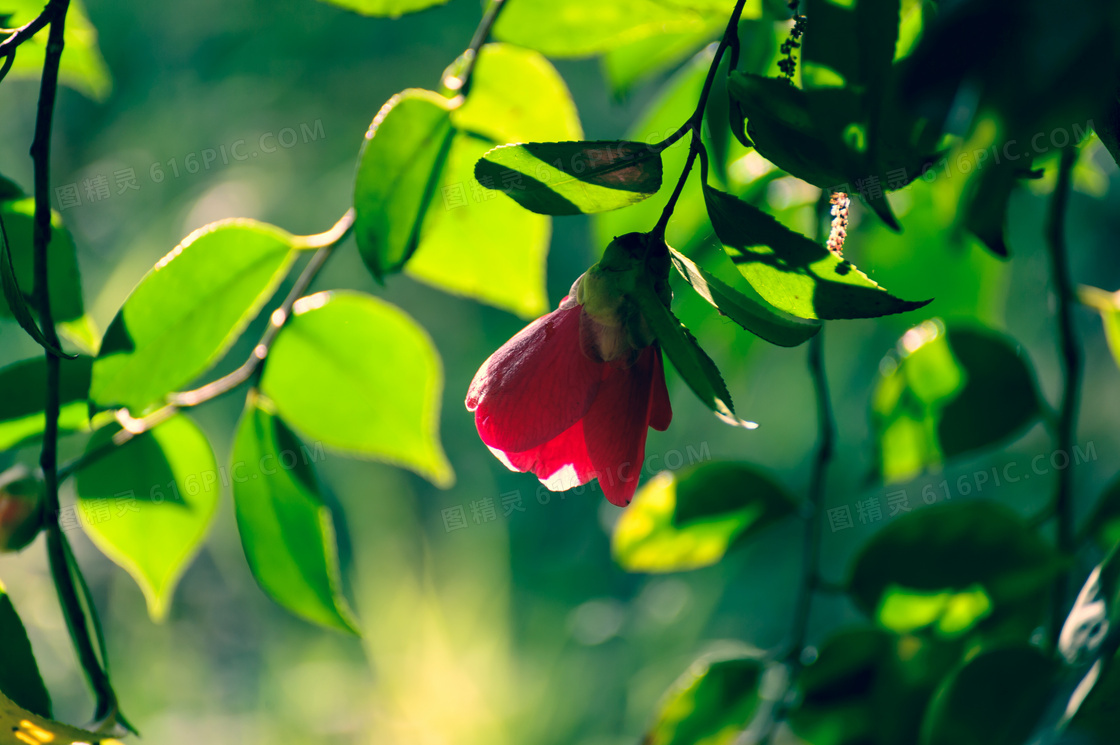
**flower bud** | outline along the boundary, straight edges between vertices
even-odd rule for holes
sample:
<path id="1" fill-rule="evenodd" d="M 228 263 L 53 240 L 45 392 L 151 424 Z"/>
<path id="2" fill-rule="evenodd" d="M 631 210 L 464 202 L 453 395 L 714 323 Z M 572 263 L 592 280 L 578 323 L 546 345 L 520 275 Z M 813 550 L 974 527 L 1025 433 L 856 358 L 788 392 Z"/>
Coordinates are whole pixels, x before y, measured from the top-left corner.
<path id="1" fill-rule="evenodd" d="M 672 295 L 667 283 L 668 253 L 663 245 L 651 245 L 647 234 L 631 233 L 615 239 L 608 245 L 600 262 L 589 269 L 573 285 L 570 296 L 582 307 L 581 326 L 581 341 L 584 351 L 591 359 L 601 362 L 621 361 L 623 365 L 631 364 L 637 351 L 650 346 L 656 339 L 630 296 L 639 283 L 650 283 L 668 305 Z"/>
<path id="2" fill-rule="evenodd" d="M 15 552 L 23 549 L 35 538 L 42 526 L 42 482 L 30 474 L 29 470 L 23 465 L 17 465 L 0 474 L 0 552 Z"/>

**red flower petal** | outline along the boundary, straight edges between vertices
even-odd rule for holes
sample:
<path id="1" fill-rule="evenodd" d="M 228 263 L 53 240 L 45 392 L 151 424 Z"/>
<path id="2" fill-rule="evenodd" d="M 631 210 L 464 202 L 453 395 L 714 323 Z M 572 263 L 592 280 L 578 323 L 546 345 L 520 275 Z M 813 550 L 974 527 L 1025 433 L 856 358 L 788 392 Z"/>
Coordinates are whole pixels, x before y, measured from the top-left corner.
<path id="1" fill-rule="evenodd" d="M 578 422 L 552 440 L 528 451 L 517 453 L 507 453 L 494 448 L 489 448 L 509 469 L 520 472 L 533 472 L 551 491 L 562 491 L 588 482 L 596 476 L 585 442 L 582 422 Z"/>
<path id="2" fill-rule="evenodd" d="M 476 425 L 481 438 L 489 447 L 508 453 L 523 453 L 558 437 L 583 417 L 594 401 L 602 378 L 602 364 L 592 361 L 581 351 L 579 329 L 581 306 L 571 305 L 537 319 L 507 342 L 484 363 L 471 383 L 466 400 L 467 409 L 475 412 Z"/>
<path id="3" fill-rule="evenodd" d="M 654 376 L 661 353 L 656 347 L 648 347 L 640 353 L 636 362 L 629 368 L 610 366 L 595 401 L 583 420 L 584 437 L 587 449 L 605 496 L 613 505 L 624 506 L 629 503 L 636 488 L 643 465 L 646 440 L 650 418 Z"/>
<path id="4" fill-rule="evenodd" d="M 651 396 L 650 426 L 659 431 L 666 431 L 672 421 L 672 410 L 666 386 L 662 354 L 658 347 L 654 347 L 653 389 Z"/>

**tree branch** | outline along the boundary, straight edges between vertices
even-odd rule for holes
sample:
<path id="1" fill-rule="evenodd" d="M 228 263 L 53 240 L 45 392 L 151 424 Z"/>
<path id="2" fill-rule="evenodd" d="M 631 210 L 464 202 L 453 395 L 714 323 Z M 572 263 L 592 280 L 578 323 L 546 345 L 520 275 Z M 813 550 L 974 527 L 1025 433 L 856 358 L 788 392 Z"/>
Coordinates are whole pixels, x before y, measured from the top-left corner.
<path id="1" fill-rule="evenodd" d="M 441 83 L 450 90 L 455 91 L 465 97 L 469 93 L 473 78 L 473 74 L 479 51 L 488 39 L 493 27 L 502 11 L 507 4 L 507 0 L 492 0 L 475 32 L 469 47 L 464 54 L 466 58 L 465 66 L 459 75 L 446 77 Z"/>
<path id="2" fill-rule="evenodd" d="M 1082 368 L 1082 359 L 1074 327 L 1073 310 L 1078 301 L 1076 288 L 1070 278 L 1065 238 L 1065 220 L 1068 205 L 1072 170 L 1078 153 L 1074 146 L 1062 150 L 1057 181 L 1051 201 L 1047 227 L 1047 241 L 1050 255 L 1053 290 L 1057 305 L 1058 337 L 1062 361 L 1063 385 L 1058 411 L 1056 449 L 1069 452 L 1074 443 Z M 1052 506 L 1057 522 L 1056 541 L 1059 552 L 1067 557 L 1075 549 L 1073 487 L 1073 469 L 1059 470 Z M 1062 572 L 1056 577 L 1052 591 L 1050 633 L 1056 645 L 1065 617 L 1069 592 L 1069 572 Z"/>
<path id="3" fill-rule="evenodd" d="M 658 222 L 650 233 L 654 238 L 663 241 L 667 225 L 696 159 L 702 150 L 701 133 L 704 113 L 714 80 L 724 53 L 731 46 L 734 54 L 738 43 L 738 25 L 746 0 L 737 0 L 724 33 L 715 51 L 713 59 L 703 85 L 697 106 L 690 118 L 674 133 L 653 147 L 659 151 L 663 151 L 680 139 L 687 133 L 692 133 L 689 150 L 683 170 Z"/>

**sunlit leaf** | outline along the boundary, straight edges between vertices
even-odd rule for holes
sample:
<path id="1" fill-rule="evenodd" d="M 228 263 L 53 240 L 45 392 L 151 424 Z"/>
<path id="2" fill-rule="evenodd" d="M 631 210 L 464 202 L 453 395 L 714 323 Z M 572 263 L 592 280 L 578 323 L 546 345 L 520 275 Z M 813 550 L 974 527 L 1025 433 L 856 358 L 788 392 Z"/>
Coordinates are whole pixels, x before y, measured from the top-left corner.
<path id="1" fill-rule="evenodd" d="M 426 212 L 418 249 L 404 269 L 410 276 L 452 293 L 463 295 L 513 312 L 524 318 L 537 317 L 547 310 L 545 273 L 550 234 L 550 219 L 529 212 L 495 192 L 483 188 L 474 177 L 474 163 L 491 147 L 478 137 L 460 132 L 454 136 L 439 190 Z M 538 53 L 504 44 L 489 44 L 481 49 L 467 102 L 451 112 L 452 122 L 462 131 L 479 134 L 498 142 L 554 138 L 559 139 L 583 137 L 575 107 L 564 81 L 546 59 Z"/>
<path id="2" fill-rule="evenodd" d="M 501 146 L 487 152 L 475 167 L 475 176 L 484 187 L 503 192 L 530 211 L 552 215 L 569 215 L 607 211 L 628 206 L 654 195 L 661 186 L 662 168 L 660 152 L 645 143 L 617 141 L 595 142 L 540 142 Z"/>
<path id="3" fill-rule="evenodd" d="M 699 48 L 719 36 L 726 24 L 727 13 L 707 16 L 705 25 L 695 29 L 658 35 L 638 40 L 618 47 L 606 53 L 602 59 L 604 73 L 615 97 L 625 96 L 634 86 L 675 66 L 697 52 Z"/>
<path id="4" fill-rule="evenodd" d="M 6 696 L 19 706 L 44 717 L 51 717 L 51 700 L 42 680 L 26 631 L 2 582 L 0 582 L 0 693 Z"/>
<path id="5" fill-rule="evenodd" d="M 398 18 L 402 15 L 419 11 L 435 6 L 445 4 L 449 0 L 321 0 L 325 2 L 367 16 Z"/>
<path id="6" fill-rule="evenodd" d="M 661 702 L 657 716 L 643 740 L 643 745 L 729 745 L 735 741 L 750 722 L 760 705 L 759 686 L 763 671 L 763 663 L 759 659 L 747 656 L 727 659 L 702 659 L 693 664 L 673 685 Z"/>
<path id="7" fill-rule="evenodd" d="M 1043 712 L 1057 669 L 1055 662 L 1036 647 L 1022 644 L 981 652 L 950 677 L 937 693 L 923 723 L 921 745 L 1018 745 L 1025 741 Z"/>
<path id="8" fill-rule="evenodd" d="M 52 745 L 122 745 L 118 740 L 57 722 L 21 707 L 0 691 L 0 745 L 29 745 L 34 742 Z"/>
<path id="9" fill-rule="evenodd" d="M 446 98 L 428 90 L 410 89 L 392 97 L 376 115 L 367 132 L 360 156 L 355 185 L 354 204 L 356 212 L 355 237 L 363 259 L 376 279 L 399 270 L 415 251 L 419 243 L 421 226 L 427 209 L 436 193 L 453 136 L 450 112 L 455 105 Z"/>
<path id="10" fill-rule="evenodd" d="M 454 138 L 441 187 L 445 198 L 437 198 L 427 211 L 418 250 L 404 269 L 411 276 L 448 292 L 473 298 L 510 311 L 524 318 L 533 318 L 545 313 L 548 305 L 545 283 L 547 256 L 551 234 L 550 218 L 528 211 L 497 193 L 483 188 L 474 177 L 474 165 L 489 147 L 485 142 L 459 134 Z"/>
<path id="11" fill-rule="evenodd" d="M 867 318 L 908 311 L 922 307 L 931 301 L 911 302 L 894 297 L 849 262 L 838 257 L 821 245 L 785 227 L 771 216 L 742 200 L 710 187 L 704 187 L 704 194 L 712 224 L 727 253 L 757 292 L 776 308 L 799 317 L 813 319 Z"/>
<path id="12" fill-rule="evenodd" d="M 1097 310 L 1100 314 L 1102 319 L 1106 341 L 1116 363 L 1120 366 L 1120 293 L 1111 293 L 1095 287 L 1083 286 L 1079 290 L 1079 296 L 1082 303 Z"/>
<path id="13" fill-rule="evenodd" d="M 861 550 L 854 565 L 848 587 L 859 606 L 876 621 L 899 632 L 915 630 L 923 619 L 938 625 L 947 635 L 955 635 L 1005 610 L 1028 607 L 1028 615 L 1038 615 L 1040 595 L 1062 565 L 1053 549 L 1006 507 L 989 501 L 974 501 L 933 506 L 905 514 L 886 525 Z"/>
<path id="14" fill-rule="evenodd" d="M 717 461 L 676 472 L 664 471 L 644 485 L 616 525 L 612 540 L 612 554 L 622 567 L 633 572 L 665 572 L 690 570 L 717 563 L 735 543 L 752 535 L 795 511 L 796 504 L 786 491 L 751 466 Z"/>
<path id="15" fill-rule="evenodd" d="M 293 316 L 280 333 L 270 353 L 261 384 L 262 392 L 274 402 L 281 418 L 309 439 L 356 455 L 385 461 L 409 468 L 442 487 L 450 486 L 454 477 L 438 439 L 439 408 L 444 376 L 439 356 L 426 332 L 401 310 L 381 300 L 355 292 L 321 292 L 296 302 Z"/>
<path id="16" fill-rule="evenodd" d="M 19 362 L 0 369 L 0 391 L 5 392 L 0 398 L 0 451 L 10 449 L 41 435 L 45 424 L 43 409 L 46 399 L 46 362 L 43 357 Z M 59 393 L 60 405 L 59 430 L 63 433 L 85 430 L 89 422 L 87 398 L 90 384 L 92 360 L 86 356 L 73 360 L 62 360 L 60 364 Z"/>
<path id="17" fill-rule="evenodd" d="M 797 346 L 815 335 L 821 328 L 820 322 L 792 316 L 755 299 L 746 294 L 750 289 L 749 284 L 731 267 L 728 277 L 732 283 L 726 282 L 671 248 L 672 264 L 693 289 L 721 313 L 730 318 L 745 329 L 774 344 L 786 347 Z"/>
<path id="18" fill-rule="evenodd" d="M 653 0 L 614 0 L 610 3 L 594 0 L 524 0 L 520 3 L 511 2 L 495 25 L 494 34 L 497 39 L 537 50 L 551 57 L 583 57 L 605 52 L 631 42 L 664 33 L 692 31 L 702 28 L 706 22 L 701 14 L 680 4 L 660 3 Z"/>
<path id="19" fill-rule="evenodd" d="M 112 84 L 108 68 L 99 50 L 97 32 L 87 16 L 83 2 L 72 0 L 67 13 L 64 36 L 65 52 L 62 56 L 59 81 L 97 101 L 103 101 L 109 94 Z M 21 45 L 9 75 L 10 78 L 38 79 L 43 68 L 49 30 L 44 29 Z M 35 19 L 43 10 L 44 4 L 38 0 L 5 0 L 0 7 L 0 12 L 11 15 L 5 24 L 11 28 L 21 26 Z"/>
<path id="20" fill-rule="evenodd" d="M 257 582 L 271 597 L 294 614 L 327 627 L 357 633 L 352 614 L 342 594 L 334 524 L 330 510 L 322 501 L 311 464 L 314 451 L 302 445 L 283 423 L 269 411 L 270 404 L 253 391 L 250 395 L 233 446 L 231 471 L 237 522 L 246 558 Z"/>
<path id="21" fill-rule="evenodd" d="M 186 415 L 177 415 L 148 432 L 135 437 L 79 471 L 77 481 L 81 526 L 101 551 L 132 575 L 145 595 L 150 616 L 157 622 L 166 618 L 176 585 L 206 536 L 220 498 L 221 484 L 215 459 L 206 436 Z M 107 426 L 94 433 L 86 447 L 88 453 L 110 445 L 114 428 Z"/>
<path id="22" fill-rule="evenodd" d="M 979 327 L 954 326 L 947 329 L 938 321 L 928 321 L 906 332 L 894 351 L 880 367 L 880 376 L 872 399 L 873 423 L 877 436 L 881 472 L 885 482 L 900 482 L 939 466 L 947 459 L 995 444 L 1021 431 L 1041 414 L 1034 378 L 1020 351 L 1000 336 Z"/>
<path id="23" fill-rule="evenodd" d="M 91 398 L 99 407 L 126 406 L 135 417 L 167 394 L 191 382 L 224 354 L 275 291 L 296 256 L 289 234 L 275 227 L 247 219 L 236 219 L 213 223 L 194 232 L 141 279 L 110 324 L 93 367 Z"/>
<path id="24" fill-rule="evenodd" d="M 459 130 L 484 136 L 497 143 L 580 140 L 583 134 L 575 104 L 565 82 L 553 65 L 541 53 L 507 44 L 493 43 L 481 47 L 475 66 L 470 90 L 465 102 L 450 113 L 452 124 Z"/>

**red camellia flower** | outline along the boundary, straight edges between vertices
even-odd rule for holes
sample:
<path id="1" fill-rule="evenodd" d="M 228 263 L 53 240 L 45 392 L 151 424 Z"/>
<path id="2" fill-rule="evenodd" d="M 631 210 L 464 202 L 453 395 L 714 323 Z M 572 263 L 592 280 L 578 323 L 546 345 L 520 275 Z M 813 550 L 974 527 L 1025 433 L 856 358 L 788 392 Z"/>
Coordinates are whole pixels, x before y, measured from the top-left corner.
<path id="1" fill-rule="evenodd" d="M 642 466 L 648 426 L 664 432 L 673 416 L 666 388 L 661 352 L 641 319 L 628 312 L 625 298 L 595 288 L 602 285 L 594 268 L 578 280 L 556 310 L 538 319 L 509 340 L 484 363 L 472 381 L 466 400 L 467 409 L 474 412 L 477 429 L 482 440 L 510 470 L 534 473 L 551 491 L 565 490 L 597 478 L 609 502 L 619 506 L 628 505 L 635 491 Z"/>

